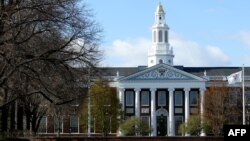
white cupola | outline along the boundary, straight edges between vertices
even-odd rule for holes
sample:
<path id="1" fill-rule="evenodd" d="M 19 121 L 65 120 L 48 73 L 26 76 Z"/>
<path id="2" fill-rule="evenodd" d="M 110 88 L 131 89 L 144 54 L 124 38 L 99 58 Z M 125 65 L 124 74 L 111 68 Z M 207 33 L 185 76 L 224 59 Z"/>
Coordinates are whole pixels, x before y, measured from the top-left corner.
<path id="1" fill-rule="evenodd" d="M 153 26 L 152 27 L 152 46 L 149 48 L 148 53 L 148 67 L 150 67 L 160 63 L 164 63 L 172 66 L 173 64 L 173 57 L 174 59 L 173 51 L 172 47 L 170 47 L 168 39 L 168 32 L 169 28 L 166 23 L 165 17 L 165 13 L 162 5 L 160 3 L 157 7 L 155 14 L 155 22 Z"/>

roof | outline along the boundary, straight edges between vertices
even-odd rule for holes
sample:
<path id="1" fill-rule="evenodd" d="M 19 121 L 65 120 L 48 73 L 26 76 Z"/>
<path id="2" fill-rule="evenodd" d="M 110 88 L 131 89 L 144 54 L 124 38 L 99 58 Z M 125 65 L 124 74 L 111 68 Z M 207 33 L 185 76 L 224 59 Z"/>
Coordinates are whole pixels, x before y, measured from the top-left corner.
<path id="1" fill-rule="evenodd" d="M 164 63 L 159 63 L 161 64 L 158 64 L 133 74 L 122 78 L 118 80 L 120 81 L 124 81 L 137 80 L 141 81 L 142 80 L 179 80 L 200 81 L 206 81 L 206 79 L 202 77 L 199 77 L 190 73 L 185 72 L 185 71 Z"/>
<path id="2" fill-rule="evenodd" d="M 174 66 L 175 68 L 200 77 L 205 75 L 203 74 L 206 73 L 206 76 L 227 76 L 235 72 L 242 70 L 242 68 L 240 67 L 190 67 L 178 66 Z M 128 76 L 141 71 L 148 68 L 147 66 L 140 66 L 136 67 L 99 67 L 98 70 L 102 72 L 102 75 L 107 76 L 117 76 L 117 71 L 119 74 L 119 76 Z M 245 75 L 246 76 L 250 76 L 250 67 L 244 67 Z"/>

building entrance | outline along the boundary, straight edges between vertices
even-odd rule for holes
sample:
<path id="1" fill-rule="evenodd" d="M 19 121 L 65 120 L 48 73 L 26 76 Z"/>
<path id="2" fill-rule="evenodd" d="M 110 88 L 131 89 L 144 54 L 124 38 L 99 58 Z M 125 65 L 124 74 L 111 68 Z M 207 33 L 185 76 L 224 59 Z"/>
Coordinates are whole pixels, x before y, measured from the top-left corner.
<path id="1" fill-rule="evenodd" d="M 162 114 L 161 116 L 157 116 L 157 136 L 167 136 L 167 116 L 165 116 Z"/>

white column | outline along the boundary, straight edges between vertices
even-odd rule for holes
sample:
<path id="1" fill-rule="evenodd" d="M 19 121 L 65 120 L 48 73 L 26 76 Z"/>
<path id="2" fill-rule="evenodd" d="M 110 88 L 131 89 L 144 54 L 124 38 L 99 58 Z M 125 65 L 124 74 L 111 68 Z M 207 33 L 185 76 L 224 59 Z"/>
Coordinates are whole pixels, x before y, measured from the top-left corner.
<path id="1" fill-rule="evenodd" d="M 157 124 L 156 121 L 156 110 L 155 97 L 155 93 L 156 89 L 154 88 L 152 88 L 150 89 L 151 93 L 151 127 L 152 129 L 151 136 L 156 136 L 157 125 L 155 124 Z"/>
<path id="2" fill-rule="evenodd" d="M 186 88 L 184 89 L 185 93 L 185 122 L 186 124 L 189 118 L 190 113 L 189 98 L 189 94 L 190 88 Z M 189 136 L 189 134 L 185 133 L 185 136 Z"/>
<path id="3" fill-rule="evenodd" d="M 169 93 L 169 136 L 174 136 L 174 95 L 173 97 L 174 88 L 170 88 L 168 89 Z"/>
<path id="4" fill-rule="evenodd" d="M 134 89 L 135 91 L 135 117 L 139 118 L 140 116 L 140 88 L 136 88 Z"/>
<path id="5" fill-rule="evenodd" d="M 119 100 L 122 107 L 121 108 L 123 112 L 124 110 L 124 93 L 125 89 L 123 88 L 119 88 Z"/>
<path id="6" fill-rule="evenodd" d="M 200 108 L 201 120 L 201 124 L 205 123 L 204 122 L 204 100 L 205 88 L 200 88 Z M 202 130 L 200 136 L 206 136 L 206 135 L 203 129 Z"/>

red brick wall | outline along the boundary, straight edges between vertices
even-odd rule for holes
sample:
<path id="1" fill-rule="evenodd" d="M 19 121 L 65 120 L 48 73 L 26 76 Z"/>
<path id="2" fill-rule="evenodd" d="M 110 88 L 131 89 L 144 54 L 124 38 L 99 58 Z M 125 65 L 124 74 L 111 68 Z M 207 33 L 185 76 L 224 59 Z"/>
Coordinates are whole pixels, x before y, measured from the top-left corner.
<path id="1" fill-rule="evenodd" d="M 63 121 L 63 132 L 66 133 L 70 133 L 70 116 L 64 116 Z"/>

